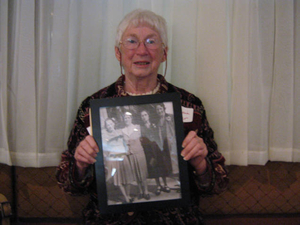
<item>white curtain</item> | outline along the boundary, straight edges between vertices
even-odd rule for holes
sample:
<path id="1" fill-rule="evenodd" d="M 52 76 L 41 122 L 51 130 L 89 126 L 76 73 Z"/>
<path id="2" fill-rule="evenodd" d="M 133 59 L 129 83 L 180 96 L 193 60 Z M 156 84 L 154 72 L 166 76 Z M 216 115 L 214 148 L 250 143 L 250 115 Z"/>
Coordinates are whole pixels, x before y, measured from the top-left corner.
<path id="1" fill-rule="evenodd" d="M 124 15 L 136 8 L 149 9 L 163 16 L 168 24 L 169 46 L 167 80 L 172 83 L 194 93 L 201 98 L 206 108 L 209 121 L 214 130 L 219 149 L 227 159 L 227 164 L 243 165 L 254 164 L 264 165 L 268 160 L 276 161 L 300 162 L 300 2 L 291 0 L 192 0 L 188 1 L 174 0 L 91 0 L 87 1 L 67 0 L 36 1 L 32 0 L 0 0 L 0 70 L 1 74 L 0 91 L 0 163 L 11 165 L 34 167 L 56 166 L 60 160 L 60 154 L 66 147 L 66 142 L 80 102 L 87 96 L 115 81 L 120 74 L 119 64 L 114 55 L 114 40 L 116 27 Z"/>

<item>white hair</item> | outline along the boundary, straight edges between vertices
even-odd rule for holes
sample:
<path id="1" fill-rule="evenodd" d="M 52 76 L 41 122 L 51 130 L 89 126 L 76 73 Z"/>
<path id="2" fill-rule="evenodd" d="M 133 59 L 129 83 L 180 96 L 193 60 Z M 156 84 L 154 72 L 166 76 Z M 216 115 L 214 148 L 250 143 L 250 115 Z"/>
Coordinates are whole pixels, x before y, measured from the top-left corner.
<path id="1" fill-rule="evenodd" d="M 158 15 L 151 11 L 147 10 L 140 9 L 136 9 L 125 16 L 118 26 L 117 31 L 115 45 L 118 48 L 123 34 L 127 28 L 133 26 L 133 27 L 137 27 L 141 25 L 145 25 L 156 31 L 159 34 L 162 41 L 165 47 L 169 46 L 168 45 L 167 34 L 167 28 L 165 19 L 162 16 Z"/>

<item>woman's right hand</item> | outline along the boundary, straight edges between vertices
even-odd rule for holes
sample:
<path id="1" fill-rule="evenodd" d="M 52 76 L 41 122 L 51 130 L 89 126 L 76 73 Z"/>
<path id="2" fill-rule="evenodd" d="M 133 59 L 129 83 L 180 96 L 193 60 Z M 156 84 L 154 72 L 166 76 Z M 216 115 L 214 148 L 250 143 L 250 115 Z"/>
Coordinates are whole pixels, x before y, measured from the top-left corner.
<path id="1" fill-rule="evenodd" d="M 82 176 L 88 166 L 95 163 L 96 161 L 96 159 L 95 159 L 99 150 L 98 146 L 96 142 L 92 136 L 88 135 L 80 142 L 75 151 L 75 155 L 74 155 L 76 162 L 76 164 L 78 171 L 79 176 Z"/>

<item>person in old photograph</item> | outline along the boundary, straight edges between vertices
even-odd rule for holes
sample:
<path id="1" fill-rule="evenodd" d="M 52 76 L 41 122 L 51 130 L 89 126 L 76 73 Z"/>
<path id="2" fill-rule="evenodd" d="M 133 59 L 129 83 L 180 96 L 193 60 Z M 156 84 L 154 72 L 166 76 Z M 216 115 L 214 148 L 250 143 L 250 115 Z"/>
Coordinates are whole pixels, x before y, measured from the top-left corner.
<path id="1" fill-rule="evenodd" d="M 166 192 L 170 192 L 169 186 L 168 188 L 167 183 L 166 177 L 170 174 L 170 166 L 171 160 L 169 156 L 169 151 L 163 151 L 162 145 L 160 148 L 159 145 L 160 141 L 158 129 L 156 124 L 150 121 L 150 113 L 146 110 L 141 110 L 141 118 L 142 122 L 141 127 L 142 143 L 145 153 L 147 161 L 148 174 L 148 178 L 154 178 L 156 183 L 156 187 L 155 194 L 160 196 L 162 189 Z M 160 182 L 160 178 L 162 178 L 164 185 L 163 187 Z"/>
<path id="2" fill-rule="evenodd" d="M 118 186 L 124 198 L 124 202 L 129 203 L 133 202 L 133 198 L 130 195 L 130 186 L 134 179 L 134 175 L 128 157 L 128 152 L 126 144 L 122 134 L 121 130 L 115 130 L 115 120 L 111 118 L 107 118 L 104 122 L 104 129 L 102 129 L 102 143 L 104 160 L 106 173 L 106 181 L 109 182 L 112 178 L 114 186 Z M 107 187 L 108 192 L 111 190 Z"/>
<path id="3" fill-rule="evenodd" d="M 107 113 L 108 117 L 113 118 L 115 118 L 116 122 L 116 129 L 119 129 L 124 128 L 125 125 L 124 120 L 124 113 L 128 111 L 130 111 L 132 115 L 133 121 L 131 121 L 135 124 L 138 124 L 138 107 L 135 105 L 125 105 L 121 106 L 111 107 L 107 108 Z"/>
<path id="4" fill-rule="evenodd" d="M 120 76 L 114 83 L 102 89 L 85 99 L 79 107 L 76 119 L 68 141 L 68 149 L 63 152 L 61 162 L 57 169 L 56 175 L 59 185 L 64 191 L 74 194 L 90 194 L 90 201 L 83 212 L 85 224 L 104 224 L 108 225 L 125 224 L 150 224 L 163 225 L 167 224 L 182 225 L 204 224 L 199 207 L 200 196 L 223 192 L 226 188 L 228 183 L 228 173 L 225 166 L 225 158 L 218 150 L 213 131 L 209 125 L 204 107 L 200 99 L 191 93 L 166 81 L 165 76 L 158 73 L 160 64 L 167 61 L 169 48 L 167 34 L 167 28 L 165 19 L 149 10 L 138 9 L 131 12 L 124 17 L 117 28 L 115 43 L 115 54 L 120 66 Z M 143 211 L 139 210 L 132 212 L 102 214 L 99 208 L 98 200 L 104 197 L 106 193 L 97 193 L 94 163 L 99 152 L 99 148 L 95 140 L 88 132 L 90 113 L 89 115 L 90 104 L 93 99 L 112 98 L 122 98 L 128 96 L 145 95 L 159 95 L 163 93 L 175 93 L 180 93 L 181 106 L 192 109 L 192 121 L 184 124 L 184 139 L 179 150 L 183 160 L 187 161 L 190 180 L 189 189 L 192 204 L 181 206 L 167 206 L 163 208 L 155 207 Z M 124 129 L 123 134 L 127 133 L 128 137 L 124 137 L 132 151 L 141 150 L 141 145 L 138 141 L 141 135 L 139 131 L 133 131 L 134 138 L 128 134 L 135 128 L 131 125 Z M 161 117 L 159 125 L 161 130 L 160 137 L 165 139 L 163 151 L 170 148 L 168 132 L 173 132 L 169 126 L 168 117 Z M 136 157 L 136 163 L 145 167 L 147 171 L 147 165 L 144 153 L 142 158 Z M 172 164 L 168 161 L 168 169 L 171 173 Z M 148 174 L 140 174 L 141 178 L 145 178 Z M 157 105 L 157 111 L 164 111 L 163 106 L 160 110 Z M 188 74 L 181 74 L 188 78 Z M 162 158 L 165 153 L 159 154 Z M 186 37 L 187 42 L 190 37 Z"/>
<path id="5" fill-rule="evenodd" d="M 174 119 L 173 115 L 166 113 L 166 107 L 164 103 L 160 103 L 156 105 L 156 112 L 158 116 L 158 123 L 157 121 L 158 133 L 161 147 L 165 153 L 166 160 L 168 160 L 169 155 L 171 160 L 171 165 L 168 164 L 166 167 L 168 169 L 169 175 L 170 176 L 172 176 L 178 174 L 178 163 L 176 137 L 175 132 Z M 169 187 L 166 187 L 167 190 L 169 190 Z"/>
<path id="6" fill-rule="evenodd" d="M 106 108 L 106 112 L 108 117 L 110 118 L 114 118 L 115 124 L 115 129 L 119 129 L 124 127 L 123 115 L 123 111 L 121 106 L 118 106 L 114 107 L 110 107 Z"/>
<path id="7" fill-rule="evenodd" d="M 140 199 L 145 198 L 143 199 L 150 200 L 150 195 L 148 191 L 148 187 L 147 180 L 148 173 L 146 159 L 143 148 L 140 141 L 141 135 L 140 126 L 132 123 L 133 117 L 132 113 L 127 110 L 124 114 L 124 120 L 125 126 L 122 130 L 123 136 L 128 148 L 129 157 L 133 172 L 134 172 L 139 192 L 136 198 Z"/>

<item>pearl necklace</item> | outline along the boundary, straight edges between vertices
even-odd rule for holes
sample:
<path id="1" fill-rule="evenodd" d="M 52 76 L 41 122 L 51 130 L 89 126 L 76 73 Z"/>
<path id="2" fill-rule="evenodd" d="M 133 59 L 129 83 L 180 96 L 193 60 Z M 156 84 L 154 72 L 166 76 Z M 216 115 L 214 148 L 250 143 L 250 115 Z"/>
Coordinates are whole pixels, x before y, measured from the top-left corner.
<path id="1" fill-rule="evenodd" d="M 151 91 L 139 94 L 133 93 L 126 91 L 127 94 L 131 96 L 147 95 L 149 95 L 157 93 L 160 87 L 160 82 L 158 82 L 157 86 Z"/>

